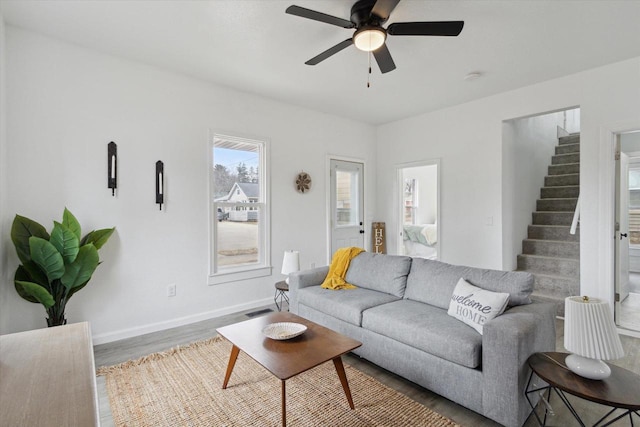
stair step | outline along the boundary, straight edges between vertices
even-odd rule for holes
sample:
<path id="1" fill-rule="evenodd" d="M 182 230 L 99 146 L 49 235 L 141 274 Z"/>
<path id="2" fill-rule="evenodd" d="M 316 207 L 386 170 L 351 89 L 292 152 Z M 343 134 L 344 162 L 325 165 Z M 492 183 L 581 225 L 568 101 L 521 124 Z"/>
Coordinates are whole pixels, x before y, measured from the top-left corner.
<path id="1" fill-rule="evenodd" d="M 579 242 L 580 234 L 579 226 L 576 230 L 576 234 L 574 235 L 570 234 L 570 226 L 556 225 L 528 225 L 528 239 L 541 239 L 561 241 Z"/>
<path id="2" fill-rule="evenodd" d="M 567 298 L 562 294 L 558 295 L 553 293 L 535 291 L 531 294 L 531 298 L 533 301 L 551 303 L 556 306 L 556 316 L 564 317 L 565 313 L 565 303 L 564 299 Z"/>
<path id="3" fill-rule="evenodd" d="M 579 143 L 580 143 L 580 133 L 576 133 L 566 136 L 558 138 L 559 144 L 560 145 Z"/>
<path id="4" fill-rule="evenodd" d="M 580 248 L 578 242 L 530 239 L 524 239 L 522 245 L 522 253 L 528 255 L 538 255 L 542 256 L 566 258 L 579 260 Z"/>
<path id="5" fill-rule="evenodd" d="M 578 198 L 547 198 L 545 199 L 538 199 L 536 202 L 536 211 L 574 211 L 576 207 Z"/>
<path id="6" fill-rule="evenodd" d="M 572 173 L 574 174 L 556 175 L 549 175 L 545 177 L 544 181 L 545 187 L 565 186 L 574 185 L 579 185 L 579 173 Z"/>
<path id="7" fill-rule="evenodd" d="M 533 212 L 533 225 L 563 225 L 570 226 L 573 220 L 574 212 L 546 212 L 543 211 L 539 212 Z"/>
<path id="8" fill-rule="evenodd" d="M 550 165 L 548 168 L 548 175 L 561 175 L 568 174 L 579 173 L 580 165 L 579 163 L 567 163 L 569 164 Z"/>
<path id="9" fill-rule="evenodd" d="M 541 199 L 554 198 L 575 198 L 579 197 L 580 189 L 579 185 L 570 185 L 566 186 L 542 187 L 540 195 L 541 195 Z"/>
<path id="10" fill-rule="evenodd" d="M 569 153 L 567 154 L 560 154 L 552 156 L 552 164 L 555 165 L 559 164 L 578 163 L 580 162 L 580 153 Z"/>
<path id="11" fill-rule="evenodd" d="M 573 144 L 569 144 L 557 145 L 555 148 L 555 154 L 557 155 L 562 154 L 575 153 L 579 153 L 580 151 L 580 145 L 579 143 L 575 143 Z"/>
<path id="12" fill-rule="evenodd" d="M 579 273 L 579 260 L 574 259 L 521 254 L 517 258 L 517 269 L 521 271 L 527 271 L 535 274 L 537 273 L 541 274 L 554 275 L 569 277 L 578 277 Z"/>
<path id="13" fill-rule="evenodd" d="M 568 296 L 579 295 L 580 289 L 580 282 L 579 277 L 570 277 L 542 274 L 534 274 L 534 292 L 545 293 L 564 297 Z"/>

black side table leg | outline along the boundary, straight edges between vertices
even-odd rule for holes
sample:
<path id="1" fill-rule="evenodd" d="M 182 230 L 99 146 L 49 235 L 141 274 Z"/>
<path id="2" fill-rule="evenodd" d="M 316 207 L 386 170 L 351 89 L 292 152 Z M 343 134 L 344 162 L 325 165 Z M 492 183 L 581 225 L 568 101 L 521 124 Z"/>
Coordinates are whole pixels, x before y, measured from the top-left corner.
<path id="1" fill-rule="evenodd" d="M 276 290 L 274 296 L 274 302 L 279 312 L 282 308 L 282 302 L 278 303 L 278 296 L 280 292 L 279 290 Z"/>
<path id="2" fill-rule="evenodd" d="M 532 412 L 541 427 L 546 427 L 546 422 L 547 416 L 549 412 L 549 407 L 546 405 L 550 406 L 551 388 L 550 386 L 546 386 L 537 388 L 532 390 L 529 389 L 534 375 L 534 371 L 531 371 L 527 384 L 525 391 L 525 397 L 532 409 Z M 529 398 L 529 394 L 538 392 L 546 389 L 547 393 L 547 399 L 545 407 L 544 417 L 542 421 L 536 412 L 536 407 Z M 542 400 L 545 397 L 541 396 Z"/>

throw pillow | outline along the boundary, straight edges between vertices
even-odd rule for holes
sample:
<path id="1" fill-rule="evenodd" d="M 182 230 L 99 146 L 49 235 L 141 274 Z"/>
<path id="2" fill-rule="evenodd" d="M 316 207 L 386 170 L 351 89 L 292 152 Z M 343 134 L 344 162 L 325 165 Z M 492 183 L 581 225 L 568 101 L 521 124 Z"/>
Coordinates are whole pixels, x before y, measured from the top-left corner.
<path id="1" fill-rule="evenodd" d="M 503 313 L 507 305 L 509 298 L 509 294 L 489 291 L 470 284 L 462 278 L 460 278 L 455 288 L 449 305 L 448 314 L 457 319 L 472 327 L 481 334 L 483 333 L 483 325 L 488 321 L 498 316 Z"/>

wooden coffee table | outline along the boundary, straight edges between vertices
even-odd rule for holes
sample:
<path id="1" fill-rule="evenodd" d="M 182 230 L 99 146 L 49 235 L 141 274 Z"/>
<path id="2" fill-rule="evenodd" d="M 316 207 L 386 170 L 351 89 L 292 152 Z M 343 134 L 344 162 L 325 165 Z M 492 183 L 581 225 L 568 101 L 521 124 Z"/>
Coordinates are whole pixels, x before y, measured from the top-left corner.
<path id="1" fill-rule="evenodd" d="M 238 355 L 241 350 L 281 380 L 282 425 L 286 427 L 286 380 L 328 361 L 333 361 L 338 376 L 351 409 L 355 409 L 353 402 L 342 360 L 340 356 L 361 346 L 361 343 L 292 313 L 278 312 L 261 317 L 219 328 L 217 332 L 233 344 L 222 388 L 226 389 Z M 266 325 L 277 322 L 293 322 L 306 325 L 308 329 L 301 335 L 289 340 L 278 341 L 265 337 L 261 332 Z"/>
<path id="2" fill-rule="evenodd" d="M 547 390 L 547 401 L 550 400 L 552 389 L 557 394 L 581 426 L 585 425 L 577 412 L 565 395 L 566 393 L 613 408 L 597 422 L 593 426 L 605 427 L 623 418 L 628 416 L 630 424 L 633 427 L 633 415 L 640 416 L 640 375 L 633 372 L 614 365 L 609 365 L 611 369 L 611 376 L 602 380 L 593 380 L 581 377 L 566 368 L 565 359 L 568 353 L 550 352 L 532 354 L 527 361 L 532 370 L 526 389 L 525 396 L 534 410 L 533 412 L 541 426 L 545 426 L 548 409 L 545 409 L 544 419 L 540 419 L 536 412 L 533 404 L 529 398 L 529 394 Z M 534 373 L 549 385 L 537 388 L 531 388 L 531 384 Z M 609 421 L 614 412 L 619 409 L 624 411 Z"/>

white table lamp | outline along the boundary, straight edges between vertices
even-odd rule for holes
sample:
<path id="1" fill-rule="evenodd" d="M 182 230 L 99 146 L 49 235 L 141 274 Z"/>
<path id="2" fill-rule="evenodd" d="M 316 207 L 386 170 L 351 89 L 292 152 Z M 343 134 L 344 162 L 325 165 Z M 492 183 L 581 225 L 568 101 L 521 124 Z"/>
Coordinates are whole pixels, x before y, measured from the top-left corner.
<path id="1" fill-rule="evenodd" d="M 292 273 L 300 270 L 299 261 L 299 251 L 285 251 L 283 261 L 281 273 L 287 276 Z M 286 283 L 289 284 L 289 276 L 285 280 Z"/>
<path id="2" fill-rule="evenodd" d="M 572 354 L 567 357 L 565 362 L 568 368 L 575 373 L 586 378 L 597 380 L 609 377 L 611 373 L 610 367 L 603 360 L 619 359 L 625 355 L 610 310 L 609 304 L 601 299 L 577 296 L 565 298 L 564 343 L 565 348 Z"/>

